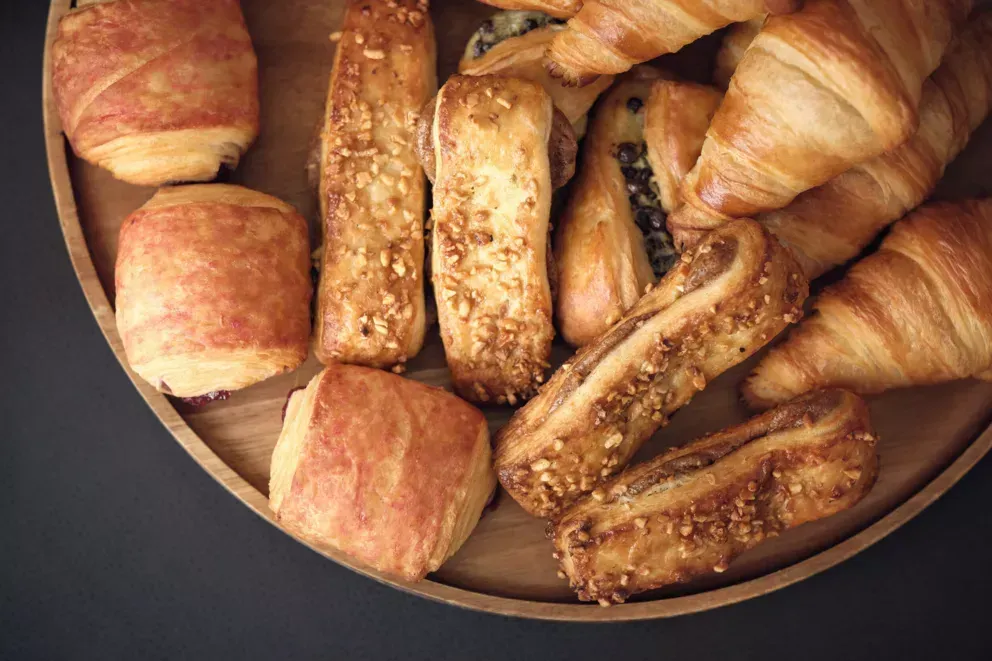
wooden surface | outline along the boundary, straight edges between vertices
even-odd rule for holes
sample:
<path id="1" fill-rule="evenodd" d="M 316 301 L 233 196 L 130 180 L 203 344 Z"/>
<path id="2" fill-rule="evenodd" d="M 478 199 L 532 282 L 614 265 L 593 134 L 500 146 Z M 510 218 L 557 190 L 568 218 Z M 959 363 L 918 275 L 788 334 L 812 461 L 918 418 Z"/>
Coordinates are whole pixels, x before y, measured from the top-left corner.
<path id="1" fill-rule="evenodd" d="M 630 603 L 606 609 L 577 602 L 564 581 L 558 580 L 543 522 L 530 518 L 503 492 L 464 547 L 438 572 L 417 585 L 394 581 L 360 566 L 340 554 L 327 554 L 334 560 L 375 579 L 436 600 L 508 615 L 571 620 L 625 620 L 663 617 L 709 609 L 763 594 L 815 574 L 853 555 L 906 522 L 956 482 L 992 446 L 992 383 L 967 382 L 894 392 L 870 400 L 874 422 L 880 434 L 881 475 L 876 487 L 865 501 L 844 514 L 794 530 L 740 557 L 727 572 L 691 584 L 638 596 Z M 127 369 L 113 317 L 113 267 L 119 223 L 155 191 L 126 185 L 74 158 L 64 140 L 51 96 L 48 51 L 59 18 L 69 9 L 70 0 L 53 0 L 47 36 L 44 82 L 46 141 L 55 197 L 69 253 L 98 324 L 139 391 L 176 439 L 209 473 L 259 515 L 271 521 L 266 502 L 269 458 L 280 429 L 280 413 L 288 391 L 307 382 L 320 366 L 311 358 L 300 370 L 233 394 L 231 399 L 193 411 L 162 396 Z M 320 116 L 333 50 L 327 36 L 339 26 L 341 3 L 312 0 L 242 0 L 259 59 L 262 96 L 262 133 L 230 180 L 281 197 L 314 221 L 315 203 L 307 187 L 304 166 L 309 139 Z M 745 419 L 747 413 L 738 401 L 737 386 L 753 364 L 754 359 L 714 381 L 640 452 L 642 457 Z M 452 72 L 468 35 L 491 8 L 460 0 L 434 1 L 433 14 L 439 39 L 441 81 Z M 985 126 L 947 174 L 937 197 L 952 199 L 984 194 L 991 180 L 992 126 Z M 409 377 L 437 385 L 449 385 L 440 342 L 434 327 L 423 352 L 410 363 Z M 688 78 L 706 80 L 717 36 L 661 61 Z M 493 432 L 509 418 L 509 408 L 486 409 Z M 556 364 L 569 355 L 568 348 L 555 344 Z"/>

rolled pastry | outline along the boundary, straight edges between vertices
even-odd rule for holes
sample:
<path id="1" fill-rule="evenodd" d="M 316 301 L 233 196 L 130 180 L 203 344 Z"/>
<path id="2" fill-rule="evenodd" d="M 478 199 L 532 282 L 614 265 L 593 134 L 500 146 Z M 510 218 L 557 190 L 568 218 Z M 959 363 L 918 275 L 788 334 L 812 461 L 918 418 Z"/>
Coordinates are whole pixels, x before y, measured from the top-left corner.
<path id="1" fill-rule="evenodd" d="M 435 103 L 422 114 L 420 135 L 421 158 L 433 183 L 432 275 L 442 339 L 455 387 L 462 396 L 475 401 L 515 402 L 530 397 L 544 378 L 554 332 L 551 320 L 551 296 L 547 258 L 551 190 L 567 181 L 574 171 L 575 139 L 571 127 L 539 84 L 517 78 L 454 76 L 441 89 Z"/>
<path id="2" fill-rule="evenodd" d="M 723 572 L 737 555 L 791 528 L 841 512 L 857 504 L 873 487 L 878 471 L 876 440 L 865 403 L 857 396 L 842 390 L 825 390 L 807 395 L 746 422 L 670 450 L 648 462 L 634 466 L 570 508 L 553 527 L 553 540 L 562 570 L 582 600 L 597 600 L 605 606 L 625 601 L 630 595 L 675 583 L 682 583 L 712 572 Z"/>
<path id="3" fill-rule="evenodd" d="M 495 14 L 484 22 L 469 41 L 459 65 L 459 72 L 466 75 L 480 75 L 491 74 L 523 78 L 540 83 L 551 96 L 556 107 L 564 113 L 580 137 L 585 133 L 586 115 L 597 98 L 613 81 L 613 76 L 602 76 L 594 83 L 582 88 L 568 87 L 550 76 L 544 65 L 545 50 L 557 31 L 564 29 L 564 21 L 537 11 L 506 11 Z"/>
<path id="4" fill-rule="evenodd" d="M 310 326 L 311 281 L 307 224 L 293 207 L 272 197 L 237 186 L 214 184 L 163 188 L 122 223 L 115 273 L 117 326 L 129 364 L 136 373 L 160 391 L 185 399 L 236 390 L 298 367 L 307 357 Z"/>
<path id="5" fill-rule="evenodd" d="M 307 387 L 290 395 L 282 432 L 272 454 L 268 502 L 276 520 L 290 532 L 321 549 L 336 549 L 383 573 L 416 582 L 437 569 L 458 550 L 475 527 L 497 484 L 491 468 L 488 426 L 482 412 L 443 390 L 377 370 L 356 366 L 332 365 L 314 377 Z"/>
<path id="6" fill-rule="evenodd" d="M 77 156 L 110 171 L 116 177 L 133 184 L 155 186 L 167 183 L 211 180 L 223 164 L 233 168 L 259 131 L 259 108 L 256 59 L 238 0 L 118 0 L 95 4 L 69 12 L 62 18 L 52 49 L 53 91 L 64 131 Z"/>
<path id="7" fill-rule="evenodd" d="M 698 248 L 689 253 L 613 327 L 563 365 L 535 398 L 523 407 L 497 435 L 495 465 L 501 484 L 524 509 L 535 516 L 555 518 L 570 504 L 622 469 L 643 443 L 677 410 L 720 374 L 746 359 L 801 316 L 808 286 L 793 258 L 758 223 L 744 218 L 708 235 Z"/>
<path id="8" fill-rule="evenodd" d="M 341 362 L 380 367 L 398 366 L 421 350 L 425 332 L 424 257 L 424 223 L 426 184 L 415 150 L 416 125 L 421 107 L 436 93 L 436 60 L 433 28 L 423 0 L 351 0 L 348 5 L 332 71 L 319 146 L 319 202 L 323 240 L 315 319 L 315 353 L 322 363 Z"/>
<path id="9" fill-rule="evenodd" d="M 538 11 L 560 19 L 567 19 L 576 14 L 582 6 L 582 0 L 480 0 L 486 4 L 510 10 L 527 10 Z"/>

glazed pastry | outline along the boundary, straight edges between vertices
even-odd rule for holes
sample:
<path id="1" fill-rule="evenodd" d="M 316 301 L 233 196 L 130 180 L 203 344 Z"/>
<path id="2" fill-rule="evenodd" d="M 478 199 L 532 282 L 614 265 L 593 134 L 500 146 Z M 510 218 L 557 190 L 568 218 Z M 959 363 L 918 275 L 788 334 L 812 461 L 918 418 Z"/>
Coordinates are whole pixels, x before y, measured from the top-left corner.
<path id="1" fill-rule="evenodd" d="M 496 14 L 486 20 L 469 41 L 459 67 L 459 72 L 468 75 L 481 75 L 490 74 L 517 77 L 540 83 L 551 96 L 556 107 L 563 112 L 580 136 L 585 133 L 586 115 L 595 100 L 613 81 L 613 76 L 603 76 L 594 83 L 583 88 L 566 87 L 546 71 L 544 64 L 545 51 L 553 36 L 564 27 L 564 21 L 536 11 L 504 11 Z"/>
<path id="2" fill-rule="evenodd" d="M 121 225 L 115 275 L 117 326 L 129 364 L 137 374 L 161 392 L 183 398 L 214 398 L 299 367 L 308 354 L 311 288 L 307 222 L 291 206 L 272 197 L 237 186 L 214 184 L 163 188 Z"/>
<path id="3" fill-rule="evenodd" d="M 441 89 L 433 106 L 422 114 L 419 144 L 422 160 L 433 182 L 432 276 L 442 340 L 455 387 L 462 396 L 474 401 L 516 402 L 532 395 L 543 380 L 554 333 L 551 321 L 551 295 L 547 257 L 551 192 L 569 179 L 574 171 L 575 141 L 570 125 L 539 84 L 517 78 L 453 76 Z"/>
<path id="4" fill-rule="evenodd" d="M 502 486 L 532 515 L 554 519 L 580 496 L 590 493 L 610 476 L 621 471 L 643 443 L 677 410 L 720 374 L 746 359 L 801 315 L 808 287 L 792 257 L 758 223 L 744 218 L 710 234 L 697 248 L 689 253 L 613 327 L 559 368 L 539 394 L 516 414 L 497 436 L 495 466 Z"/>
<path id="5" fill-rule="evenodd" d="M 677 247 L 692 245 L 707 231 L 733 218 L 783 208 L 802 192 L 819 185 L 855 165 L 897 147 L 912 135 L 918 124 L 917 111 L 923 82 L 936 68 L 956 26 L 967 16 L 972 0 L 936 0 L 925 3 L 908 0 L 808 0 L 802 10 L 788 16 L 770 16 L 740 62 L 724 101 L 713 119 L 699 159 L 682 184 L 683 206 L 667 220 Z"/>
<path id="6" fill-rule="evenodd" d="M 819 187 L 803 193 L 787 207 L 756 217 L 792 251 L 810 279 L 818 277 L 830 269 L 855 257 L 886 227 L 923 202 L 933 191 L 947 166 L 964 148 L 972 132 L 983 122 L 992 105 L 992 13 L 983 13 L 961 31 L 939 68 L 925 84 L 919 112 L 921 124 L 913 137 L 896 149 L 852 168 Z"/>
<path id="7" fill-rule="evenodd" d="M 621 79 L 599 105 L 584 150 L 583 165 L 562 218 L 554 252 L 559 266 L 559 291 L 556 304 L 558 324 L 564 338 L 574 346 L 582 346 L 594 340 L 620 318 L 639 299 L 647 285 L 654 282 L 670 268 L 677 257 L 670 237 L 664 229 L 665 214 L 674 208 L 679 177 L 691 167 L 700 148 L 713 104 L 718 103 L 720 94 L 698 85 L 661 79 L 664 74 L 649 66 L 639 66 Z"/>
<path id="8" fill-rule="evenodd" d="M 736 24 L 730 27 L 724 36 L 719 50 L 717 54 L 713 78 L 715 84 L 725 91 L 728 87 L 731 77 L 736 70 L 747 48 L 760 31 L 767 16 L 763 15 L 756 18 Z"/>
<path id="9" fill-rule="evenodd" d="M 857 396 L 839 389 L 811 393 L 744 423 L 694 441 L 631 468 L 570 508 L 553 527 L 553 540 L 561 568 L 582 601 L 598 600 L 604 606 L 624 602 L 630 595 L 727 569 L 734 557 L 791 528 L 847 510 L 859 502 L 873 487 L 878 471 L 876 440 L 865 403 Z"/>
<path id="10" fill-rule="evenodd" d="M 582 4 L 582 0 L 480 0 L 486 4 L 509 10 L 529 10 L 541 12 L 556 18 L 565 19 L 572 17 L 578 12 Z"/>
<path id="11" fill-rule="evenodd" d="M 750 20 L 768 13 L 785 13 L 794 11 L 799 2 L 795 0 L 699 0 L 690 3 L 683 0 L 586 0 L 579 11 L 568 23 L 568 29 L 556 35 L 548 51 L 550 72 L 572 86 L 588 84 L 599 75 L 621 73 L 642 62 L 646 62 L 664 54 L 676 52 L 686 45 L 731 23 Z"/>
<path id="12" fill-rule="evenodd" d="M 256 59 L 238 0 L 193 1 L 189 0 L 118 0 L 94 4 L 70 12 L 62 18 L 52 49 L 53 91 L 64 131 L 77 156 L 110 171 L 116 177 L 133 184 L 155 186 L 170 182 L 212 180 L 222 165 L 234 168 L 259 131 L 259 108 Z"/>
<path id="13" fill-rule="evenodd" d="M 306 388 L 290 394 L 282 431 L 272 456 L 268 502 L 276 520 L 291 533 L 322 550 L 338 550 L 383 573 L 413 582 L 436 570 L 459 549 L 474 528 L 495 489 L 487 423 L 481 412 L 446 391 L 374 369 L 334 364 L 315 376 Z"/>
<path id="14" fill-rule="evenodd" d="M 348 5 L 332 71 L 320 140 L 319 201 L 323 241 L 315 318 L 314 351 L 322 363 L 343 362 L 379 367 L 400 366 L 422 349 L 425 332 L 424 254 L 424 222 L 426 183 L 415 149 L 417 121 L 421 107 L 436 93 L 436 61 L 434 35 L 425 0 L 352 0 Z"/>
<path id="15" fill-rule="evenodd" d="M 749 405 L 765 408 L 807 391 L 825 387 L 842 387 L 868 395 L 892 388 L 931 384 L 972 377 L 992 379 L 992 199 L 949 204 L 936 204 L 924 207 L 896 224 L 877 252 L 857 263 L 841 281 L 824 291 L 814 303 L 814 314 L 759 363 L 742 390 Z"/>

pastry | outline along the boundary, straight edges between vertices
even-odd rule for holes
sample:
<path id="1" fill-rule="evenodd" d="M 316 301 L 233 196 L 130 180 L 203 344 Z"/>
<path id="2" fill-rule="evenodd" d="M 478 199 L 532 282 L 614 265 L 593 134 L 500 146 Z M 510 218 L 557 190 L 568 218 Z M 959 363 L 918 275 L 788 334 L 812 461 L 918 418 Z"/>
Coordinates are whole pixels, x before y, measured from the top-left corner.
<path id="1" fill-rule="evenodd" d="M 664 54 L 678 51 L 684 46 L 731 23 L 753 19 L 768 12 L 783 13 L 794 11 L 799 2 L 795 0 L 697 0 L 691 3 L 680 0 L 586 0 L 579 11 L 568 23 L 568 29 L 556 35 L 548 51 L 549 69 L 553 75 L 572 85 L 588 84 L 601 74 L 614 74 L 626 71 L 637 63 L 646 62 Z"/>
<path id="2" fill-rule="evenodd" d="M 523 78 L 540 83 L 551 96 L 555 105 L 571 122 L 578 136 L 585 134 L 586 115 L 595 100 L 613 81 L 613 76 L 603 76 L 594 83 L 582 88 L 568 87 L 550 76 L 544 65 L 545 51 L 553 36 L 564 27 L 564 21 L 536 11 L 506 11 L 495 14 L 484 22 L 469 41 L 459 65 L 459 72 L 466 75 L 480 75 L 491 74 Z"/>
<path id="3" fill-rule="evenodd" d="M 268 502 L 276 520 L 291 533 L 323 550 L 338 550 L 383 573 L 413 582 L 436 570 L 459 549 L 474 528 L 495 489 L 487 423 L 481 412 L 446 391 L 381 371 L 357 366 L 331 365 L 314 377 L 307 387 L 290 394 L 282 431 L 272 454 Z"/>
<path id="4" fill-rule="evenodd" d="M 731 77 L 736 70 L 747 48 L 760 31 L 764 23 L 766 16 L 762 15 L 753 19 L 732 25 L 724 36 L 717 54 L 713 77 L 714 83 L 725 91 L 728 87 Z"/>
<path id="5" fill-rule="evenodd" d="M 682 583 L 712 572 L 724 572 L 735 556 L 791 528 L 844 511 L 858 503 L 873 487 L 878 471 L 876 440 L 864 401 L 842 389 L 813 392 L 746 422 L 670 450 L 645 463 L 634 466 L 567 510 L 552 530 L 555 552 L 563 571 L 582 600 L 597 600 L 604 606 L 623 602 L 633 594 L 675 583 Z"/>
<path id="6" fill-rule="evenodd" d="M 552 304 L 547 255 L 551 192 L 569 179 L 574 171 L 575 139 L 570 125 L 538 82 L 492 76 L 452 76 L 441 89 L 435 102 L 422 113 L 419 144 L 422 162 L 433 182 L 432 276 L 442 340 L 455 387 L 462 396 L 474 401 L 516 402 L 532 395 L 543 380 L 554 333 L 550 315 Z"/>
<path id="7" fill-rule="evenodd" d="M 77 156 L 110 171 L 116 177 L 132 184 L 155 186 L 167 183 L 212 180 L 222 165 L 234 167 L 259 131 L 259 109 L 256 56 L 237 0 L 119 0 L 94 4 L 71 11 L 62 18 L 52 49 L 52 70 L 54 95 L 64 132 Z"/>
<path id="8" fill-rule="evenodd" d="M 319 203 L 323 244 L 319 256 L 320 277 L 317 289 L 314 348 L 322 363 L 340 362 L 398 369 L 422 348 L 425 332 L 424 258 L 424 223 L 426 183 L 415 149 L 417 121 L 421 107 L 437 92 L 434 33 L 424 0 L 351 0 L 348 4 L 333 66 L 319 145 Z"/>
<path id="9" fill-rule="evenodd" d="M 756 222 L 742 218 L 710 234 L 696 249 L 688 253 L 619 322 L 565 363 L 535 398 L 525 405 L 496 436 L 495 466 L 502 486 L 532 515 L 554 519 L 581 495 L 589 493 L 612 475 L 622 470 L 646 439 L 667 421 L 668 417 L 723 372 L 746 359 L 801 315 L 808 287 L 792 257 Z"/>
<path id="10" fill-rule="evenodd" d="M 569 18 L 577 13 L 582 4 L 582 0 L 480 0 L 486 4 L 509 10 L 527 10 L 538 11 L 559 19 L 565 19 Z"/>
<path id="11" fill-rule="evenodd" d="M 678 248 L 693 244 L 707 231 L 734 217 L 748 216 L 784 207 L 800 193 L 821 184 L 853 166 L 899 146 L 916 130 L 923 81 L 936 69 L 955 28 L 967 15 L 972 0 L 935 0 L 923 3 L 912 0 L 808 0 L 802 10 L 791 15 L 769 17 L 745 54 L 732 79 L 727 93 L 710 127 L 698 162 L 682 182 L 683 206 L 667 220 Z"/>
<path id="12" fill-rule="evenodd" d="M 310 326 L 311 281 L 307 224 L 293 207 L 274 198 L 237 186 L 209 184 L 160 189 L 146 204 L 126 218 L 121 226 L 115 274 L 117 326 L 130 367 L 142 378 L 161 392 L 183 398 L 215 398 L 298 367 L 307 357 Z"/>
<path id="13" fill-rule="evenodd" d="M 754 407 L 764 408 L 808 391 L 825 387 L 843 387 L 866 395 L 892 388 L 937 383 L 972 377 L 992 379 L 992 199 L 925 206 L 895 225 L 876 253 L 861 260 L 839 281 L 816 299 L 813 314 L 760 362 L 743 387 L 746 401 Z"/>

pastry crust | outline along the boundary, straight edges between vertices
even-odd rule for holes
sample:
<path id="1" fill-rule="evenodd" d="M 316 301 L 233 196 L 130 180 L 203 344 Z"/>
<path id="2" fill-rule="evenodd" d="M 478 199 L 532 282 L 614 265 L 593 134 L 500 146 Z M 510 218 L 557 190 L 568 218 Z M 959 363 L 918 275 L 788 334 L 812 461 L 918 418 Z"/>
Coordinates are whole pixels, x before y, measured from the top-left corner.
<path id="1" fill-rule="evenodd" d="M 455 387 L 462 396 L 475 401 L 517 402 L 532 395 L 543 380 L 554 332 L 551 322 L 551 296 L 546 257 L 552 187 L 550 151 L 554 110 L 551 98 L 538 83 L 515 78 L 454 76 L 439 91 L 433 118 L 432 141 L 436 148 L 424 154 L 435 158 L 435 174 L 432 244 L 432 275 L 442 339 Z"/>
<path id="2" fill-rule="evenodd" d="M 992 367 L 992 199 L 927 205 L 896 224 L 877 252 L 856 263 L 845 277 L 816 298 L 813 314 L 760 362 L 743 387 L 744 398 L 753 407 L 764 408 L 811 390 L 826 387 L 844 387 L 867 395 L 893 388 L 939 383 L 972 377 L 991 379 Z"/>
<path id="3" fill-rule="evenodd" d="M 724 91 L 728 88 L 731 79 L 747 49 L 760 31 L 766 19 L 765 14 L 753 19 L 736 24 L 730 27 L 724 36 L 717 54 L 713 77 L 714 84 Z"/>
<path id="4" fill-rule="evenodd" d="M 322 549 L 337 549 L 382 572 L 413 582 L 436 570 L 459 549 L 474 528 L 495 488 L 487 423 L 481 412 L 446 391 L 374 369 L 334 364 L 317 375 L 304 390 L 293 393 L 288 403 L 283 429 L 272 456 L 269 505 L 279 523 L 295 535 Z"/>
<path id="5" fill-rule="evenodd" d="M 604 606 L 625 601 L 630 595 L 675 583 L 682 583 L 712 572 L 724 572 L 735 556 L 791 528 L 844 511 L 859 502 L 875 484 L 878 468 L 876 441 L 865 403 L 857 396 L 839 389 L 812 393 L 744 423 L 672 449 L 623 473 L 568 510 L 551 531 L 562 570 L 582 600 L 597 600 Z"/>
<path id="6" fill-rule="evenodd" d="M 305 220 L 289 205 L 267 195 L 236 186 L 215 184 L 164 188 L 122 223 L 115 274 L 117 325 L 131 369 L 160 391 L 183 398 L 239 389 L 300 366 L 308 354 L 310 289 L 308 229 Z"/>
<path id="7" fill-rule="evenodd" d="M 582 88 L 565 86 L 560 80 L 551 77 L 544 65 L 545 52 L 555 33 L 564 29 L 564 25 L 551 25 L 532 30 L 520 36 L 506 39 L 495 45 L 481 57 L 476 58 L 467 50 L 459 64 L 459 73 L 475 76 L 491 74 L 522 78 L 540 83 L 550 95 L 556 107 L 563 112 L 579 136 L 585 133 L 586 115 L 600 94 L 610 86 L 614 80 L 612 76 L 602 76 L 593 83 Z"/>
<path id="8" fill-rule="evenodd" d="M 416 355 L 423 345 L 425 330 L 424 259 L 424 220 L 426 184 L 415 150 L 416 125 L 420 109 L 436 91 L 436 60 L 433 28 L 423 0 L 352 0 L 348 5 L 332 71 L 320 140 L 319 197 L 323 241 L 317 297 L 314 346 L 317 357 L 324 363 L 342 362 L 389 368 Z"/>
<path id="9" fill-rule="evenodd" d="M 555 373 L 541 393 L 520 410 L 497 435 L 495 466 L 502 486 L 532 515 L 555 519 L 567 506 L 622 469 L 645 441 L 710 381 L 754 353 L 790 323 L 798 321 L 808 285 L 788 252 L 755 221 L 740 219 L 711 234 L 683 259 L 612 328 L 581 350 Z"/>
<path id="10" fill-rule="evenodd" d="M 578 12 L 582 5 L 582 0 L 480 0 L 486 4 L 509 10 L 537 10 L 558 18 L 570 18 Z"/>
<path id="11" fill-rule="evenodd" d="M 233 168 L 259 131 L 259 110 L 256 57 L 237 0 L 115 0 L 72 10 L 61 20 L 53 49 L 53 88 L 64 131 L 77 156 L 112 172 L 115 177 L 134 184 L 154 186 L 169 182 L 211 180 L 223 164 Z"/>

